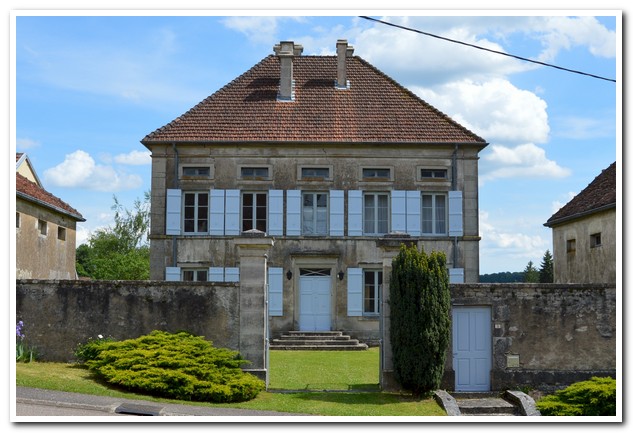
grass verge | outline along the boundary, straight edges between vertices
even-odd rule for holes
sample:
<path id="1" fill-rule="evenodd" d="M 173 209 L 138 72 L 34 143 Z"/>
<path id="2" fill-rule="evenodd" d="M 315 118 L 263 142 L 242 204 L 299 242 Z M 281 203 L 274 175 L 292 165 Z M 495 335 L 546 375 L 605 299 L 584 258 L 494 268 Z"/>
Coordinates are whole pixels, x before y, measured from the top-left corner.
<path id="1" fill-rule="evenodd" d="M 377 391 L 378 377 L 377 348 L 364 352 L 270 351 L 270 388 L 308 391 L 291 393 L 263 392 L 249 402 L 226 404 L 215 404 L 155 398 L 118 389 L 97 380 L 91 372 L 85 368 L 74 364 L 38 362 L 16 364 L 16 385 L 21 386 L 120 398 L 200 406 L 240 408 L 328 416 L 446 416 L 445 412 L 432 398 L 422 399 L 403 394 Z M 335 392 L 343 390 L 369 390 L 377 390 L 373 392 Z M 315 392 L 326 388 L 331 392 Z"/>

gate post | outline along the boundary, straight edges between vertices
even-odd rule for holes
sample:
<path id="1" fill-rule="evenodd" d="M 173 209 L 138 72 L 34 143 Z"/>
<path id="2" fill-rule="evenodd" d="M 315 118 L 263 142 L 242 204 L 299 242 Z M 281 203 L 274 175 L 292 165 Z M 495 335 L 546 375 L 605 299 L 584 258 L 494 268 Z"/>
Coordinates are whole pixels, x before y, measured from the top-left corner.
<path id="1" fill-rule="evenodd" d="M 239 351 L 242 357 L 251 362 L 242 369 L 252 374 L 267 382 L 268 368 L 266 361 L 267 315 L 266 307 L 267 287 L 267 258 L 269 251 L 274 244 L 273 239 L 265 237 L 263 231 L 234 239 L 238 250 L 240 273 L 239 306 Z"/>

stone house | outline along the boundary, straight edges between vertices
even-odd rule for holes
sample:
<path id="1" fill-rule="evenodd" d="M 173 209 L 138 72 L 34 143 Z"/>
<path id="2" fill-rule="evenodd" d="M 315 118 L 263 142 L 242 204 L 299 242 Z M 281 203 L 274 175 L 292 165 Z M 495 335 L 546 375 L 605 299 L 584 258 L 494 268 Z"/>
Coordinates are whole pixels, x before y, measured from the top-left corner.
<path id="1" fill-rule="evenodd" d="M 544 225 L 552 228 L 553 246 L 554 283 L 616 283 L 616 247 L 617 243 L 616 224 L 616 163 L 614 162 L 600 173 L 589 185 L 547 220 Z"/>
<path id="2" fill-rule="evenodd" d="M 446 253 L 452 283 L 477 283 L 479 274 L 478 155 L 487 143 L 358 56 L 345 40 L 338 40 L 336 56 L 302 56 L 303 46 L 286 40 L 272 48 L 275 52 L 173 121 L 148 134 L 141 141 L 152 153 L 150 279 L 160 280 L 239 282 L 239 258 L 236 245 L 243 239 L 263 233 L 275 243 L 266 257 L 268 266 L 267 297 L 272 334 L 290 330 L 346 330 L 365 340 L 379 339 L 382 285 L 400 242 L 411 242 L 427 251 L 438 250 Z"/>
<path id="3" fill-rule="evenodd" d="M 80 213 L 65 202 L 44 189 L 27 155 L 23 153 L 16 153 L 16 278 L 43 279 L 76 279 L 75 259 L 76 243 L 76 223 L 86 221 Z"/>

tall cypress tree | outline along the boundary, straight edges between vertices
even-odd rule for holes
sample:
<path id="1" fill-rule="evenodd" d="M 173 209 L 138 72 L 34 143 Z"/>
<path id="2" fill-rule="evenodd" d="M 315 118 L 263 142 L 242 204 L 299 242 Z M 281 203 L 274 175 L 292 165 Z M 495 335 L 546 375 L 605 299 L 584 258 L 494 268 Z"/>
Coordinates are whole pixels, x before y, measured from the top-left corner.
<path id="1" fill-rule="evenodd" d="M 413 246 L 408 247 L 403 245 L 392 263 L 392 270 L 390 284 L 390 301 L 391 315 L 390 338 L 392 349 L 395 378 L 403 388 L 410 391 L 415 395 L 425 394 L 438 388 L 443 375 L 446 352 L 450 339 L 450 319 L 451 303 L 445 253 L 433 252 L 429 255 Z"/>

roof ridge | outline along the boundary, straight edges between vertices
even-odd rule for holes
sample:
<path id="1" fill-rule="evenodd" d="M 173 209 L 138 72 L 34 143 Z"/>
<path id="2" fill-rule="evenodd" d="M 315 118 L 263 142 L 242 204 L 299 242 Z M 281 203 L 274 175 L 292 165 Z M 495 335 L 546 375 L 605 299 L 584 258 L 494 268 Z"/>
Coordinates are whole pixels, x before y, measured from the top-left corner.
<path id="1" fill-rule="evenodd" d="M 80 221 L 85 221 L 82 215 L 75 209 L 63 200 L 43 188 L 39 185 L 31 181 L 27 178 L 19 173 L 16 173 L 16 192 L 35 201 L 42 203 L 51 208 L 71 216 Z M 28 188 L 30 184 L 38 192 L 44 196 L 42 197 L 38 197 L 28 190 L 20 189 L 20 183 L 28 182 L 28 184 L 23 184 Z"/>

